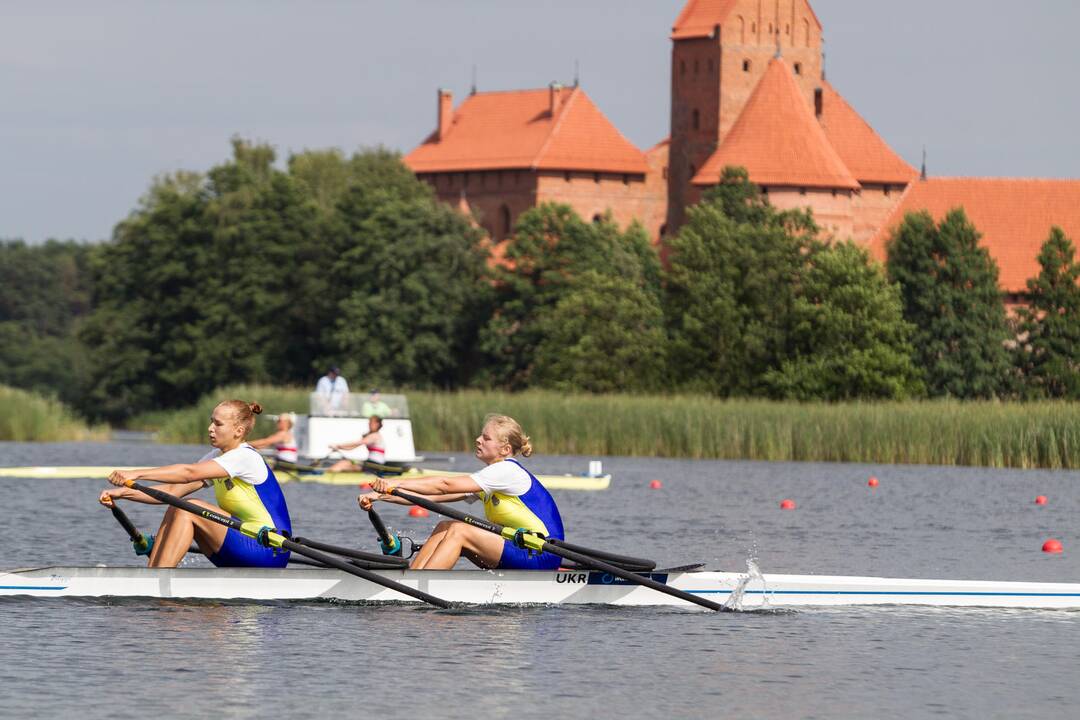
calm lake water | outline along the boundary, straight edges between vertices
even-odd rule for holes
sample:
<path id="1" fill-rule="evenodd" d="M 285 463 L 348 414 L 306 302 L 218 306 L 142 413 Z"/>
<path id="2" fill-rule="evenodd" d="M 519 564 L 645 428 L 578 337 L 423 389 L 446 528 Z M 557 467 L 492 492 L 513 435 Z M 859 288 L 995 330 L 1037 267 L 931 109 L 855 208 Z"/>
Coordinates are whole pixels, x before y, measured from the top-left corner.
<path id="1" fill-rule="evenodd" d="M 310 603 L 251 604 L 0 599 L 0 717 L 258 717 L 603 717 L 904 718 L 916 717 L 1015 718 L 1077 717 L 1080 711 L 1080 612 L 871 608 L 713 614 L 679 609 L 536 607 L 459 609 Z M 654 558 L 664 565 L 700 561 L 714 569 L 743 570 L 749 558 L 769 572 L 1080 582 L 1080 472 L 1009 471 L 957 468 L 603 458 L 604 468 L 615 476 L 609 492 L 556 492 L 571 541 Z M 45 564 L 137 564 L 123 531 L 95 501 L 104 481 L 0 479 L 3 526 L 0 568 Z M 376 551 L 371 527 L 355 505 L 355 488 L 290 483 L 284 486 L 298 534 Z M 197 459 L 204 448 L 131 443 L 63 444 L 0 443 L 0 465 L 153 465 Z M 536 456 L 526 463 L 537 473 L 581 472 L 592 458 Z M 424 538 L 437 518 L 409 519 L 402 508 L 385 506 L 382 516 L 405 534 Z M 128 503 L 127 511 L 141 528 L 155 530 L 162 509 Z M 1066 553 L 1048 556 L 1039 549 L 1049 536 L 1063 540 Z M 459 454 L 456 469 L 473 469 L 476 461 Z M 783 498 L 796 500 L 796 511 L 779 510 Z M 1044 507 L 1032 503 L 1040 493 L 1050 499 Z M 867 488 L 869 475 L 879 477 L 880 487 Z M 648 489 L 652 479 L 662 480 L 663 490 Z"/>

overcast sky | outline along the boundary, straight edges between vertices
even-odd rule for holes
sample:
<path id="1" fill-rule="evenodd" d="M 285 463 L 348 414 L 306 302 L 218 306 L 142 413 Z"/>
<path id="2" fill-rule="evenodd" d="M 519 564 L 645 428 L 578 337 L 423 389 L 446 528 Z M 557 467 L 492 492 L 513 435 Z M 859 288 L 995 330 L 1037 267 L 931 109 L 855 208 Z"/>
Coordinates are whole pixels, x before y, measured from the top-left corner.
<path id="1" fill-rule="evenodd" d="M 358 0 L 351 2 L 260 0 L 0 2 L 0 236 L 37 242 L 51 237 L 102 240 L 133 208 L 155 175 L 180 169 L 205 170 L 228 157 L 233 134 L 274 144 L 280 157 L 307 148 L 339 147 L 345 151 L 381 144 L 407 152 L 433 129 L 438 87 L 453 89 L 456 103 L 468 92 L 475 64 L 479 90 L 543 87 L 553 80 L 572 82 L 577 59 L 583 87 L 629 140 L 645 149 L 669 134 L 670 28 L 684 0 Z M 860 0 L 810 0 L 825 30 L 828 79 L 900 155 L 917 167 L 925 144 L 932 175 L 1080 177 L 1080 42 L 1080 4 L 1066 0 L 907 0 L 903 3 Z"/>

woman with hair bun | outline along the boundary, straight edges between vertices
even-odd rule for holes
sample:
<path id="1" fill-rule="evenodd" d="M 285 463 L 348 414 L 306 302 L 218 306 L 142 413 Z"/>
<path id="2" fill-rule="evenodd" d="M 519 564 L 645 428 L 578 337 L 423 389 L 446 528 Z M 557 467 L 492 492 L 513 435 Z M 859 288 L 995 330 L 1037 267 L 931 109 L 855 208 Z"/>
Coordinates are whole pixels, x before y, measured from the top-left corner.
<path id="1" fill-rule="evenodd" d="M 244 522 L 259 522 L 279 532 L 292 533 L 287 505 L 276 478 L 259 453 L 245 439 L 255 425 L 255 416 L 263 411 L 260 404 L 229 399 L 217 405 L 212 412 L 208 433 L 213 450 L 196 463 L 111 472 L 109 482 L 120 487 L 102 491 L 98 501 L 109 508 L 117 500 L 124 499 L 149 504 L 160 504 L 157 500 L 124 485 L 129 480 L 147 480 L 159 482 L 156 488 L 182 498 L 205 487 L 213 486 L 217 505 L 199 499 L 192 502 L 216 513 L 230 515 Z M 151 545 L 149 567 L 176 567 L 194 541 L 211 562 L 220 567 L 285 567 L 290 553 L 260 545 L 255 539 L 204 517 L 170 506 Z"/>
<path id="2" fill-rule="evenodd" d="M 518 454 L 527 457 L 533 453 L 530 439 L 515 420 L 505 415 L 489 415 L 475 443 L 475 456 L 486 465 L 483 469 L 470 475 L 398 480 L 380 478 L 371 484 L 375 492 L 363 494 L 358 497 L 361 508 L 368 510 L 376 500 L 405 504 L 409 502 L 389 493 L 396 488 L 428 497 L 435 502 L 449 502 L 479 498 L 483 502 L 485 515 L 493 523 L 543 534 L 546 538 L 565 539 L 561 515 L 552 497 L 540 482 L 513 457 Z M 412 569 L 452 569 L 461 556 L 482 568 L 549 570 L 559 568 L 559 556 L 525 550 L 493 533 L 457 520 L 447 520 L 439 523 L 411 564 Z"/>

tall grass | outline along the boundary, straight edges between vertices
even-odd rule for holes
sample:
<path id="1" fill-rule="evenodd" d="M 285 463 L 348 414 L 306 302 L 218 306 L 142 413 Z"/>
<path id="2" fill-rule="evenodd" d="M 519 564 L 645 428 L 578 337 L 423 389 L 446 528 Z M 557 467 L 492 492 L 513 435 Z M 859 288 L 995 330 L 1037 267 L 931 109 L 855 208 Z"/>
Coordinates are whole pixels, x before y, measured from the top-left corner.
<path id="1" fill-rule="evenodd" d="M 109 437 L 109 429 L 103 426 L 90 427 L 59 401 L 36 394 L 0 385 L 0 441 L 58 441 L 81 440 L 103 440 Z"/>
<path id="2" fill-rule="evenodd" d="M 955 465 L 1025 468 L 1080 468 L 1080 404 L 1063 402 L 1018 403 L 941 401 L 819 404 L 717 399 L 701 396 L 568 395 L 538 390 L 515 394 L 489 391 L 436 392 L 412 391 L 408 393 L 416 448 L 432 451 L 469 451 L 486 414 L 497 411 L 520 420 L 538 452 L 558 454 L 653 456 L 662 457 Z M 208 415 L 218 400 L 233 397 L 259 401 L 269 413 L 306 411 L 310 389 L 241 386 L 221 389 L 191 409 L 143 419 L 143 423 L 159 423 L 159 437 L 165 442 L 205 442 Z M 255 433 L 270 432 L 271 422 L 262 419 Z"/>

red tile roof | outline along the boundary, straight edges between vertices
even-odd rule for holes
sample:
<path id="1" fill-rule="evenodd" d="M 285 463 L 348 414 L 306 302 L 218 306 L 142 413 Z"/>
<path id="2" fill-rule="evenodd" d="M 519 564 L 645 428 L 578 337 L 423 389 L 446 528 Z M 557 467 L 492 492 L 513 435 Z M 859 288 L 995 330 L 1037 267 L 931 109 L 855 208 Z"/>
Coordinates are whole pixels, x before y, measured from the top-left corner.
<path id="1" fill-rule="evenodd" d="M 415 173 L 503 169 L 540 169 L 645 174 L 648 169 L 643 153 L 620 133 L 580 88 L 559 89 L 561 103 L 554 115 L 550 112 L 550 89 L 478 93 L 469 96 L 455 111 L 447 135 L 440 140 L 435 132 L 419 146 L 405 156 L 404 161 Z"/>
<path id="2" fill-rule="evenodd" d="M 884 261 L 886 254 L 885 246 L 893 230 L 908 212 L 926 210 L 939 222 L 949 210 L 962 206 L 968 218 L 982 235 L 981 244 L 988 249 L 1000 268 L 999 284 L 1005 292 L 1017 293 L 1026 291 L 1026 280 L 1040 272 L 1037 256 L 1053 225 L 1059 225 L 1076 244 L 1080 239 L 1080 180 L 989 178 L 931 178 L 911 183 L 888 220 L 871 240 L 870 250 L 877 259 Z"/>
<path id="3" fill-rule="evenodd" d="M 717 24 L 723 25 L 732 11 L 740 4 L 738 0 L 689 0 L 680 13 L 672 28 L 671 39 L 683 39 L 701 37 L 709 37 Z M 758 0 L 742 3 L 747 6 L 745 11 L 749 14 L 757 12 Z M 806 7 L 817 26 L 821 28 L 820 22 L 807 1 Z"/>
<path id="4" fill-rule="evenodd" d="M 858 181 L 865 183 L 890 183 L 905 184 L 917 177 L 918 171 L 899 157 L 855 110 L 849 105 L 831 85 L 823 81 L 822 115 L 819 120 L 832 146 Z"/>
<path id="5" fill-rule="evenodd" d="M 712 185 L 718 183 L 724 167 L 730 165 L 746 167 L 750 180 L 758 185 L 855 189 L 860 186 L 829 141 L 802 94 L 787 63 L 781 58 L 774 58 L 726 138 L 693 179 L 694 185 Z"/>

